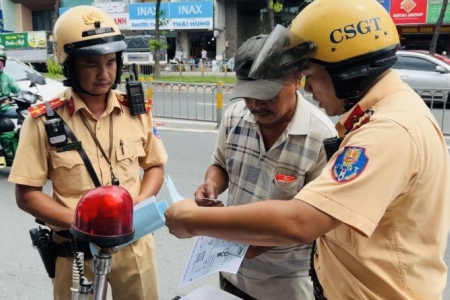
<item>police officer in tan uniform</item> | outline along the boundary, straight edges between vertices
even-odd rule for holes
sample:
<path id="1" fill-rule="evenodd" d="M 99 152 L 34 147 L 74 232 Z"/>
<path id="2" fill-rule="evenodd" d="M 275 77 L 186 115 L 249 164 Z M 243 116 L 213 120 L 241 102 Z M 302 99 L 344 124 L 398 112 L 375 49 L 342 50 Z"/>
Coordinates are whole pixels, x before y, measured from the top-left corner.
<path id="1" fill-rule="evenodd" d="M 163 184 L 164 164 L 167 160 L 167 155 L 149 109 L 151 104 L 146 100 L 144 111 L 137 114 L 131 114 L 131 105 L 126 95 L 114 90 L 120 80 L 122 61 L 122 52 L 126 47 L 124 37 L 111 17 L 101 10 L 91 6 L 77 6 L 66 11 L 57 21 L 54 28 L 55 52 L 56 58 L 62 65 L 66 79 L 63 83 L 69 87 L 61 97 L 35 107 L 23 124 L 20 143 L 9 179 L 16 184 L 17 203 L 20 208 L 46 223 L 54 231 L 53 238 L 57 255 L 54 284 L 54 299 L 66 300 L 71 298 L 72 262 L 71 251 L 64 251 L 72 237 L 68 231 L 74 218 L 74 210 L 81 196 L 94 188 L 94 176 L 103 185 L 117 184 L 129 191 L 135 204 L 157 194 Z M 154 241 L 152 235 L 148 235 L 119 250 L 113 250 L 112 269 L 107 278 L 111 286 L 113 298 L 121 300 L 137 299 L 158 300 L 158 291 Z M 67 143 L 61 142 L 67 133 L 55 135 L 48 127 L 56 122 L 52 113 L 56 114 L 70 129 L 78 141 L 76 142 L 69 137 Z M 93 281 L 92 259 L 86 259 L 85 264 L 85 276 Z M 52 181 L 53 195 L 48 195 L 41 190 L 48 178 Z M 92 177 L 79 151 L 84 150 L 94 170 Z M 85 257 L 90 255 L 84 244 L 84 249 Z"/>
<path id="2" fill-rule="evenodd" d="M 299 13 L 288 29 L 278 26 L 270 34 L 252 68 L 250 76 L 261 79 L 276 72 L 288 72 L 292 67 L 301 70 L 306 78 L 305 88 L 328 114 L 341 116 L 337 126 L 339 137 L 326 143 L 330 160 L 320 176 L 307 185 L 291 200 L 282 205 L 276 199 L 238 206 L 212 209 L 197 206 L 191 201 L 185 200 L 172 205 L 166 212 L 166 223 L 171 233 L 181 238 L 204 235 L 256 245 L 273 246 L 315 242 L 316 246 L 311 260 L 316 299 L 442 299 L 442 293 L 446 284 L 447 268 L 443 258 L 450 226 L 450 163 L 445 141 L 438 124 L 423 100 L 389 68 L 395 63 L 399 41 L 396 27 L 386 10 L 375 0 L 316 0 Z"/>

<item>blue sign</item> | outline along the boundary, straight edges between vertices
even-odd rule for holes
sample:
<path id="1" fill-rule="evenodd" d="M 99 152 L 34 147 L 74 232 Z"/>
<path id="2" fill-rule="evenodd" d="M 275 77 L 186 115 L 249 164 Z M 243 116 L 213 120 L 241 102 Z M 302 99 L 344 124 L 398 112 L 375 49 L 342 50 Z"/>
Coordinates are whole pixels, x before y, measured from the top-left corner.
<path id="1" fill-rule="evenodd" d="M 59 15 L 61 15 L 69 9 L 71 7 L 60 7 L 58 13 L 59 11 Z"/>
<path id="2" fill-rule="evenodd" d="M 3 14 L 3 10 L 0 9 L 0 31 L 2 31 L 3 33 L 4 29 L 4 23 Z"/>
<path id="3" fill-rule="evenodd" d="M 385 8 L 388 13 L 390 13 L 390 8 L 391 0 L 375 0 L 378 2 Z"/>
<path id="4" fill-rule="evenodd" d="M 156 9 L 156 4 L 154 3 L 146 3 L 142 4 L 130 4 L 129 9 L 129 16 L 130 20 L 146 20 L 155 19 Z M 163 18 L 168 18 L 169 7 L 169 3 L 165 2 L 166 3 L 161 3 L 160 7 L 160 11 L 164 12 L 163 13 Z"/>
<path id="5" fill-rule="evenodd" d="M 189 1 L 187 2 L 169 2 L 161 3 L 160 10 L 162 13 L 160 16 L 160 28 L 164 30 L 195 29 L 213 29 L 213 1 Z M 129 23 L 130 29 L 138 30 L 153 29 L 155 28 L 155 23 L 156 3 L 138 3 L 129 5 Z"/>
<path id="6" fill-rule="evenodd" d="M 160 3 L 160 29 L 165 30 L 196 29 L 213 29 L 213 1 L 209 0 L 203 1 L 169 2 Z M 126 15 L 125 19 L 127 19 L 125 24 L 121 24 L 115 19 L 121 29 L 138 30 L 151 30 L 155 28 L 156 3 L 131 3 L 128 7 L 128 13 L 122 15 Z M 61 7 L 58 12 L 61 15 L 70 8 L 68 7 Z M 109 13 L 113 17 L 116 15 Z"/>
<path id="7" fill-rule="evenodd" d="M 180 18 L 184 19 L 203 18 L 213 18 L 213 5 L 212 1 L 199 1 L 195 2 L 167 2 L 161 3 L 160 10 L 164 12 L 162 18 L 167 19 L 176 19 Z M 156 3 L 137 3 L 129 5 L 129 16 L 130 20 L 151 20 L 155 18 L 156 8 Z"/>

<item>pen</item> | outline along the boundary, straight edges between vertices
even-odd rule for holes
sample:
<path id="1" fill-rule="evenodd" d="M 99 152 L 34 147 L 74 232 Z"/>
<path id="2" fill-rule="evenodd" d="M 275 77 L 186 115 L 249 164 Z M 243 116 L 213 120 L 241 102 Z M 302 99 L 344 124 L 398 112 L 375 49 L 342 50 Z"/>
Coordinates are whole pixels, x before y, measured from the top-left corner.
<path id="1" fill-rule="evenodd" d="M 122 153 L 122 155 L 126 154 L 124 152 L 123 142 L 124 141 L 120 140 L 120 145 Z"/>

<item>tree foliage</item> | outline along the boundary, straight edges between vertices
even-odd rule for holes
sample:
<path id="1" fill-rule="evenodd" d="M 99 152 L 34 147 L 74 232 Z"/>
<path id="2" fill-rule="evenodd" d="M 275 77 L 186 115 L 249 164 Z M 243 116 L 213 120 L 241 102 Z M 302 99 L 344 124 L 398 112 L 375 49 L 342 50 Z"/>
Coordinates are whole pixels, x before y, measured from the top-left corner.
<path id="1" fill-rule="evenodd" d="M 279 13 L 282 9 L 283 7 L 282 0 L 273 0 L 266 0 L 267 8 L 268 8 L 269 18 L 270 28 L 268 29 L 272 30 L 275 26 L 274 15 L 274 13 Z"/>
<path id="2" fill-rule="evenodd" d="M 160 61 L 159 56 L 160 58 L 161 49 L 164 49 L 168 47 L 166 40 L 160 40 L 161 33 L 164 34 L 164 31 L 160 32 L 160 26 L 167 24 L 167 20 L 165 17 L 165 11 L 160 9 L 161 0 L 156 0 L 155 19 L 155 37 L 149 41 L 149 48 L 153 55 L 153 58 L 155 62 L 154 67 L 154 73 L 153 71 L 154 78 L 158 78 L 160 75 Z"/>

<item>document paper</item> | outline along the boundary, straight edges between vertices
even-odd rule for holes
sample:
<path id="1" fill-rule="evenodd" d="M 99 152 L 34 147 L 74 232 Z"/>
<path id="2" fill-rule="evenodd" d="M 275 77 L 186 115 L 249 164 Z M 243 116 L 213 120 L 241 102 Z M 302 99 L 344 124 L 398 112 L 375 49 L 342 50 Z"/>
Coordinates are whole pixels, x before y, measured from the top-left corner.
<path id="1" fill-rule="evenodd" d="M 249 245 L 203 236 L 196 237 L 196 239 L 188 259 L 188 262 L 183 273 L 179 286 L 181 287 L 214 273 L 221 271 L 232 273 L 236 273 L 238 271 Z"/>

